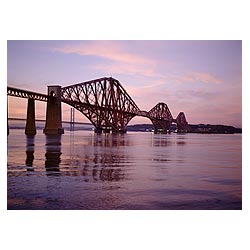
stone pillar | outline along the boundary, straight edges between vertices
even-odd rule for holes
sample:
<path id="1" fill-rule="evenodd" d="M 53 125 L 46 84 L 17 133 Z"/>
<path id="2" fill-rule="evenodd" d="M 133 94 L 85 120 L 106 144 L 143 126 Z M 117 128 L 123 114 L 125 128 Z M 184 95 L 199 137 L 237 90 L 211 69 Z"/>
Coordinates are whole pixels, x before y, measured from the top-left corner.
<path id="1" fill-rule="evenodd" d="M 57 134 L 62 134 L 64 133 L 64 129 L 62 128 L 62 124 L 61 105 L 61 86 L 48 86 L 48 94 L 50 97 L 47 102 L 46 121 L 45 127 L 43 131 L 43 133 L 48 135 Z"/>
<path id="2" fill-rule="evenodd" d="M 36 134 L 35 119 L 35 103 L 34 99 L 28 99 L 27 114 L 26 123 L 25 134 L 28 135 L 34 135 Z"/>

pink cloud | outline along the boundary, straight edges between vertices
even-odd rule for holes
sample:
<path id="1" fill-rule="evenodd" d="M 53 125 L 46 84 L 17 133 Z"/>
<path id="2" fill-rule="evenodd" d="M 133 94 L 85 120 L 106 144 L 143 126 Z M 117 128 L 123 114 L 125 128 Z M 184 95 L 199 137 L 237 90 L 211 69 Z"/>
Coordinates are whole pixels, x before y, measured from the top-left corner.
<path id="1" fill-rule="evenodd" d="M 153 61 L 152 60 L 145 57 L 141 56 L 131 53 L 128 52 L 122 44 L 119 44 L 115 42 L 111 41 L 92 41 L 94 42 L 75 45 L 70 45 L 62 47 L 55 48 L 52 50 L 67 53 L 75 53 L 81 55 L 89 55 L 101 57 L 118 62 L 130 63 L 132 62 L 135 64 L 140 63 L 138 64 L 150 63 Z"/>
<path id="2" fill-rule="evenodd" d="M 171 74 L 167 71 L 163 73 L 159 72 L 158 65 L 162 62 L 159 62 L 163 59 L 157 59 L 152 57 L 148 57 L 145 55 L 133 53 L 123 44 L 115 41 L 91 41 L 87 43 L 72 44 L 61 47 L 53 48 L 53 50 L 63 53 L 73 53 L 85 56 L 95 56 L 104 58 L 110 60 L 111 62 L 103 64 L 100 63 L 94 66 L 95 69 L 106 73 L 135 75 L 140 75 L 148 77 L 152 77 L 166 81 L 181 83 L 190 82 L 214 83 L 218 84 L 223 82 L 219 79 L 211 74 L 204 72 L 200 72 L 194 71 L 183 76 L 183 72 L 179 72 L 177 64 L 176 67 L 176 74 Z M 169 63 L 164 58 L 164 64 Z"/>
<path id="3" fill-rule="evenodd" d="M 64 53 L 73 53 L 85 56 L 95 56 L 105 58 L 111 61 L 108 63 L 100 63 L 94 66 L 94 69 L 104 72 L 112 73 L 117 74 L 126 74 L 133 75 L 137 74 L 150 77 L 156 77 L 157 64 L 158 62 L 153 58 L 149 58 L 144 55 L 139 55 L 128 51 L 127 47 L 120 43 L 112 41 L 93 41 L 90 43 L 85 43 L 74 45 L 69 45 L 62 47 L 53 48 L 53 51 L 56 51 Z"/>
<path id="4" fill-rule="evenodd" d="M 113 73 L 116 74 L 137 75 L 142 75 L 148 77 L 156 77 L 157 75 L 152 67 L 148 66 L 145 64 L 135 64 L 131 63 L 115 62 L 117 63 L 105 64 L 98 64 L 95 66 L 94 67 L 95 69 L 106 73 L 107 74 Z"/>
<path id="5" fill-rule="evenodd" d="M 191 73 L 185 76 L 180 77 L 179 81 L 190 82 L 195 82 L 212 83 L 219 84 L 223 82 L 221 79 L 219 79 L 212 75 L 208 73 L 198 72 L 191 72 Z"/>

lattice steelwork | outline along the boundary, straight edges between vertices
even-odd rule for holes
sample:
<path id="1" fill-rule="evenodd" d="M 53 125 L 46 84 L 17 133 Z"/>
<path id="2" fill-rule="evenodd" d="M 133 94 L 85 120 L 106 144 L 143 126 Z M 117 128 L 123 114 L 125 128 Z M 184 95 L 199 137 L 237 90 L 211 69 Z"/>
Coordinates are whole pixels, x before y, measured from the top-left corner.
<path id="1" fill-rule="evenodd" d="M 126 128 L 129 121 L 135 116 L 141 116 L 148 117 L 152 122 L 156 133 L 165 133 L 169 132 L 172 122 L 177 123 L 177 130 L 180 132 L 184 132 L 188 131 L 188 124 L 183 112 L 180 112 L 176 119 L 173 119 L 172 115 L 166 103 L 159 103 L 149 111 L 141 111 L 119 82 L 119 81 L 111 77 L 102 78 L 64 87 L 60 89 L 61 93 L 61 101 L 70 105 L 85 115 L 92 123 L 95 126 L 96 132 L 126 132 Z M 47 102 L 49 100 L 53 101 L 56 97 L 20 89 L 9 87 L 7 87 L 7 95 Z M 49 86 L 52 87 L 61 87 L 59 86 Z"/>
<path id="2" fill-rule="evenodd" d="M 182 112 L 180 112 L 177 117 L 176 119 L 177 129 L 180 132 L 186 132 L 188 129 L 188 123 L 186 119 L 185 114 Z"/>
<path id="3" fill-rule="evenodd" d="M 68 104 L 72 106 L 78 110 L 86 116 L 92 123 L 95 127 L 97 132 L 105 131 L 122 132 L 126 132 L 126 127 L 128 123 L 139 111 L 139 109 L 135 103 L 118 81 L 112 77 L 106 78 L 107 77 L 98 79 L 73 85 L 62 88 L 62 94 L 61 101 Z"/>
<path id="4" fill-rule="evenodd" d="M 25 90 L 23 90 L 11 87 L 7 87 L 7 95 L 12 96 L 31 99 L 42 101 L 43 101 L 47 102 L 48 98 L 48 96 L 43 94 L 38 93 Z"/>
<path id="5" fill-rule="evenodd" d="M 159 132 L 165 133 L 169 132 L 171 124 L 173 120 L 172 114 L 171 113 L 166 103 L 158 103 L 156 106 L 151 109 L 148 113 L 149 117 L 151 120 L 154 126 L 155 132 L 157 133 L 161 133 Z"/>

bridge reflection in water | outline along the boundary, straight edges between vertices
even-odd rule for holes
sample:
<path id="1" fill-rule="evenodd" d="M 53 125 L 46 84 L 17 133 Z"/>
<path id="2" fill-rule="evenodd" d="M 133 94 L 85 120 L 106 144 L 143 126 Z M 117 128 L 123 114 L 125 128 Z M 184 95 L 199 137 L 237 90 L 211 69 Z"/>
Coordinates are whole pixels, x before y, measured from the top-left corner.
<path id="1" fill-rule="evenodd" d="M 35 146 L 34 142 L 35 136 L 31 135 L 30 137 L 30 135 L 26 135 L 26 159 L 25 163 L 27 168 L 27 171 L 34 171 L 33 167 L 34 155 L 34 146 Z"/>
<path id="2" fill-rule="evenodd" d="M 52 175 L 56 176 L 60 175 L 67 176 L 83 176 L 85 182 L 92 181 L 119 181 L 125 178 L 124 170 L 122 168 L 122 164 L 128 161 L 123 153 L 117 154 L 112 149 L 119 147 L 129 146 L 129 140 L 126 139 L 125 135 L 121 134 L 105 135 L 95 134 L 86 141 L 88 148 L 84 148 L 80 155 L 74 151 L 74 134 L 72 133 L 70 137 L 70 145 L 69 155 L 66 154 L 62 159 L 61 141 L 63 136 L 59 135 L 46 135 L 45 148 L 46 149 L 45 156 L 45 166 L 46 174 L 51 176 Z M 33 167 L 35 148 L 35 136 L 30 136 L 26 135 L 26 158 L 25 163 L 27 171 L 36 171 L 36 167 Z"/>
<path id="3" fill-rule="evenodd" d="M 192 134 L 167 134 L 163 135 L 148 133 L 107 134 L 97 134 L 86 131 L 67 132 L 60 137 L 45 137 L 39 130 L 35 137 L 26 137 L 20 130 L 16 130 L 8 136 L 8 209 L 217 209 L 241 209 L 241 135 L 217 135 L 213 136 Z"/>
<path id="4" fill-rule="evenodd" d="M 125 156 L 124 151 L 113 150 L 120 147 L 129 146 L 129 142 L 124 134 L 110 134 L 104 135 L 98 134 L 94 134 L 89 138 L 85 142 L 85 146 L 79 152 L 79 147 L 74 148 L 74 135 L 71 136 L 71 141 L 70 156 L 62 163 L 62 167 L 65 171 L 64 174 L 68 176 L 84 176 L 84 182 L 103 181 L 119 181 L 125 178 L 125 173 L 122 164 L 128 161 Z"/>
<path id="5" fill-rule="evenodd" d="M 61 161 L 61 139 L 61 135 L 59 134 L 57 135 L 46 135 L 46 144 L 45 163 L 45 168 L 47 172 L 47 174 L 58 174 L 59 170 L 59 166 Z"/>
<path id="6" fill-rule="evenodd" d="M 129 165 L 133 160 L 133 152 L 127 154 L 123 147 L 132 148 L 136 146 L 136 142 L 130 139 L 129 135 L 123 134 L 96 134 L 94 133 L 90 136 L 85 138 L 79 146 L 79 137 L 75 143 L 75 136 L 73 131 L 68 138 L 71 139 L 66 144 L 66 150 L 62 154 L 62 135 L 46 135 L 44 161 L 45 170 L 47 175 L 80 176 L 84 177 L 83 181 L 87 182 L 100 181 L 118 181 L 126 179 L 125 170 L 123 169 L 123 165 Z M 26 158 L 25 163 L 27 171 L 41 171 L 41 169 L 37 169 L 33 165 L 35 149 L 35 136 L 26 136 Z M 186 145 L 185 137 L 179 137 L 177 141 L 174 141 L 167 137 L 163 138 L 159 135 L 157 136 L 152 136 L 151 141 L 148 141 L 149 146 L 151 144 L 153 148 L 158 147 L 171 147 L 175 145 Z M 167 153 L 165 156 L 161 155 L 167 161 L 168 161 Z M 158 159 L 152 156 L 152 161 L 158 161 Z"/>

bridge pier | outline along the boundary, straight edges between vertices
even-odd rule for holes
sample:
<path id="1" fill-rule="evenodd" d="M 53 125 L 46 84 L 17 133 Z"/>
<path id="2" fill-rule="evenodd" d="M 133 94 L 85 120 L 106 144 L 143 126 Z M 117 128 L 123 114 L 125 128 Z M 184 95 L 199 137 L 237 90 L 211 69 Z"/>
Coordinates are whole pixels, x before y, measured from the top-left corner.
<path id="1" fill-rule="evenodd" d="M 95 128 L 94 132 L 98 134 L 105 133 L 106 134 L 111 132 L 111 128 L 107 127 L 98 127 L 96 128 Z"/>
<path id="2" fill-rule="evenodd" d="M 102 133 L 109 134 L 111 131 L 111 129 L 107 128 L 103 128 L 102 131 Z"/>
<path id="3" fill-rule="evenodd" d="M 34 99 L 30 99 L 30 98 L 28 99 L 27 112 L 26 124 L 25 133 L 27 135 L 34 135 L 36 134 L 35 119 L 35 103 Z"/>
<path id="4" fill-rule="evenodd" d="M 121 130 L 112 130 L 112 133 L 115 134 L 123 134 L 127 133 L 127 130 L 125 129 Z"/>
<path id="5" fill-rule="evenodd" d="M 160 129 L 156 128 L 155 130 L 154 128 L 154 134 L 169 134 L 172 132 L 170 130 Z"/>
<path id="6" fill-rule="evenodd" d="M 94 132 L 98 134 L 104 133 L 107 134 L 111 133 L 114 134 L 123 134 L 127 132 L 127 131 L 126 129 L 120 130 L 115 130 L 111 128 L 95 128 Z"/>
<path id="7" fill-rule="evenodd" d="M 43 131 L 43 133 L 47 135 L 64 134 L 64 129 L 62 128 L 62 124 L 61 105 L 61 86 L 48 86 L 48 93 L 49 97 L 47 102 L 46 121 L 45 127 Z"/>
<path id="8" fill-rule="evenodd" d="M 157 134 L 166 134 L 170 133 L 170 129 L 171 125 L 172 122 L 168 120 L 163 120 L 151 119 L 152 123 L 154 127 L 154 133 Z"/>
<path id="9" fill-rule="evenodd" d="M 94 131 L 95 133 L 100 134 L 102 133 L 102 128 L 95 128 Z"/>

